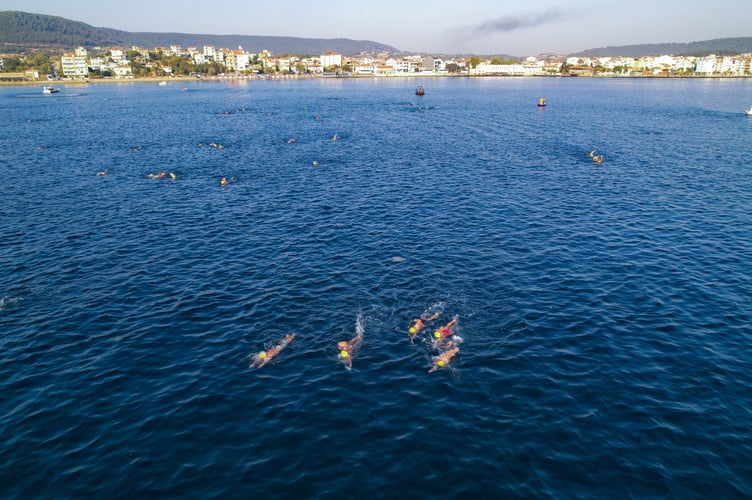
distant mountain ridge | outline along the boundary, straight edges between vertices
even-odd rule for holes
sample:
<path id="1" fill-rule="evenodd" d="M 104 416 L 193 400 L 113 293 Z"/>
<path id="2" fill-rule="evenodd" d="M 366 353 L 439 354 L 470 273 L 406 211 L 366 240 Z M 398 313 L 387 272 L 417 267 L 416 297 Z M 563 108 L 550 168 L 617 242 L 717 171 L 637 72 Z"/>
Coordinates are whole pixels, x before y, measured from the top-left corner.
<path id="1" fill-rule="evenodd" d="M 590 49 L 569 55 L 577 57 L 592 57 L 607 56 L 638 57 L 669 55 L 680 56 L 701 56 L 710 54 L 723 55 L 735 55 L 752 52 L 752 37 L 737 37 L 735 38 L 725 38 L 685 43 L 671 43 L 645 44 L 621 46 L 613 46 Z"/>
<path id="2" fill-rule="evenodd" d="M 49 48 L 72 49 L 76 47 L 115 46 L 129 47 L 134 46 L 147 48 L 176 46 L 201 48 L 205 45 L 228 48 L 235 48 L 242 46 L 245 51 L 257 52 L 268 50 L 274 54 L 307 54 L 314 55 L 331 51 L 348 55 L 357 54 L 364 51 L 371 52 L 400 52 L 396 48 L 378 42 L 343 38 L 323 39 L 271 36 L 133 32 L 93 27 L 85 23 L 54 16 L 16 11 L 0 11 L 0 43 L 7 48 L 0 47 L 0 52 L 12 49 Z"/>

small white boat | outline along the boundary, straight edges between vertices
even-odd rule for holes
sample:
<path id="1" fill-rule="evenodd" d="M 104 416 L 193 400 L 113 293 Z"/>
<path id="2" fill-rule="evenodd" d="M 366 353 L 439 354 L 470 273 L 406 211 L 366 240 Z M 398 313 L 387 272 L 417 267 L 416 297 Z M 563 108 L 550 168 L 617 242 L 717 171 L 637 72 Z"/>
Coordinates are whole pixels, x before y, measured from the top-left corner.
<path id="1" fill-rule="evenodd" d="M 752 107 L 751 105 L 750 109 L 745 111 L 745 114 L 748 116 L 752 116 Z"/>
<path id="2" fill-rule="evenodd" d="M 60 90 L 51 86 L 44 86 L 43 90 L 43 94 L 49 94 L 58 93 L 59 91 Z"/>
<path id="3" fill-rule="evenodd" d="M 168 84 L 168 82 L 166 81 L 163 81 L 159 82 L 159 85 L 162 86 L 167 86 Z"/>

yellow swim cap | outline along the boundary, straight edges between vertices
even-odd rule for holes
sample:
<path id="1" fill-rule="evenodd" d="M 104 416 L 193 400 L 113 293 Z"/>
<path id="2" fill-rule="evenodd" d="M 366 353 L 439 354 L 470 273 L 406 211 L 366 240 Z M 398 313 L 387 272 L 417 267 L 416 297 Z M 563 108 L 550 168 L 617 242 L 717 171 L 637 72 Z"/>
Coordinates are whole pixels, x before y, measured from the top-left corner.
<path id="1" fill-rule="evenodd" d="M 444 360 L 440 360 L 437 362 L 437 366 L 442 367 L 443 367 L 445 363 Z"/>
<path id="2" fill-rule="evenodd" d="M 258 356 L 260 357 L 258 358 L 265 359 L 267 354 L 265 351 L 261 351 Z"/>
<path id="3" fill-rule="evenodd" d="M 415 329 L 414 327 L 410 327 L 409 332 L 411 333 L 415 333 Z"/>
<path id="4" fill-rule="evenodd" d="M 441 336 L 441 334 L 437 329 L 434 333 L 434 337 L 436 338 L 440 338 Z"/>
<path id="5" fill-rule="evenodd" d="M 348 357 L 349 355 L 349 354 L 346 350 L 342 350 L 340 353 L 340 356 L 344 358 Z"/>

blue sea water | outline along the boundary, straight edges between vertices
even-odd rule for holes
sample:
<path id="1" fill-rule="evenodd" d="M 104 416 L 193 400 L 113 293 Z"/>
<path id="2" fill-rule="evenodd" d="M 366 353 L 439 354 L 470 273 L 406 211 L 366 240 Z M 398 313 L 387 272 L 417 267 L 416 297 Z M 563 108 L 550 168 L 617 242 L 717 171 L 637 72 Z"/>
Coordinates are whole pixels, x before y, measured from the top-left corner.
<path id="1" fill-rule="evenodd" d="M 742 113 L 752 102 L 751 80 L 585 79 L 444 79 L 422 80 L 304 80 L 65 86 L 57 95 L 43 96 L 40 88 L 0 87 L 0 492 L 4 498 L 148 497 L 471 498 L 751 497 L 752 477 L 752 120 Z M 457 317 L 460 352 L 446 368 L 429 373 L 436 352 L 429 340 L 432 329 Z M 337 342 L 354 336 L 360 321 L 364 340 L 349 371 L 337 358 Z M 295 340 L 263 368 L 248 368 L 254 355 L 293 331 Z M 412 319 L 432 311 L 442 315 L 412 344 L 407 331 Z M 148 174 L 174 172 L 175 179 L 149 179 Z M 589 159 L 592 149 L 606 158 L 599 166 Z M 424 98 L 413 95 L 418 83 L 427 88 Z M 238 180 L 223 188 L 221 177 Z"/>

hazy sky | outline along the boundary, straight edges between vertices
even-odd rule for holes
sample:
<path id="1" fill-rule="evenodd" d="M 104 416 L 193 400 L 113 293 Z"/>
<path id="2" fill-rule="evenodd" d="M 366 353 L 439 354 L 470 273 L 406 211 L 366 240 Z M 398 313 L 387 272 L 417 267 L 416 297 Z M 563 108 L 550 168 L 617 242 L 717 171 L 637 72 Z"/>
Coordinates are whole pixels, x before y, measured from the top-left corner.
<path id="1" fill-rule="evenodd" d="M 526 56 L 549 52 L 566 53 L 604 46 L 672 42 L 687 42 L 728 37 L 752 36 L 752 2 L 748 0 L 514 0 L 348 0 L 338 1 L 288 0 L 251 1 L 245 0 L 130 0 L 122 2 L 94 2 L 90 0 L 0 0 L 0 10 L 17 10 L 59 16 L 96 26 L 132 31 L 178 32 L 188 33 L 295 36 L 318 38 L 348 38 L 381 42 L 405 51 L 444 53 L 504 54 Z"/>

